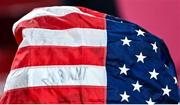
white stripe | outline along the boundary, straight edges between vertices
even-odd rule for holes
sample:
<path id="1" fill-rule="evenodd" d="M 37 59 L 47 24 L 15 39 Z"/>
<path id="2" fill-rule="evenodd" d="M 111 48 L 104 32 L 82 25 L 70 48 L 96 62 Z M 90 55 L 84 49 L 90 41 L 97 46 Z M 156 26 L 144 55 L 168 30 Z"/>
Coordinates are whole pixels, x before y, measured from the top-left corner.
<path id="1" fill-rule="evenodd" d="M 69 65 L 67 66 L 41 66 L 27 67 L 14 70 L 11 70 L 10 74 L 8 76 L 5 87 L 4 91 L 10 90 L 13 89 L 29 87 L 44 86 L 57 86 L 66 85 L 77 85 L 96 86 L 105 86 L 107 85 L 106 81 L 107 83 L 106 71 L 104 66 L 99 66 L 81 65 Z"/>
<path id="2" fill-rule="evenodd" d="M 75 28 L 63 30 L 52 30 L 48 29 L 32 28 L 26 28 L 28 29 L 24 29 L 22 35 L 23 33 L 23 40 L 20 45 L 19 47 L 31 46 L 46 45 L 63 46 L 106 46 L 107 42 L 107 37 L 106 30 L 92 29 L 87 29 L 89 28 L 84 29 L 80 28 Z"/>
<path id="3" fill-rule="evenodd" d="M 82 12 L 79 8 L 70 6 L 55 6 L 51 7 L 45 7 L 32 10 L 31 12 L 26 15 L 16 22 L 13 26 L 13 34 L 15 31 L 15 29 L 20 22 L 31 19 L 37 17 L 50 15 L 51 16 L 64 16 L 71 13 L 77 13 L 86 15 L 90 16 L 94 16 L 93 15 L 86 13 Z"/>

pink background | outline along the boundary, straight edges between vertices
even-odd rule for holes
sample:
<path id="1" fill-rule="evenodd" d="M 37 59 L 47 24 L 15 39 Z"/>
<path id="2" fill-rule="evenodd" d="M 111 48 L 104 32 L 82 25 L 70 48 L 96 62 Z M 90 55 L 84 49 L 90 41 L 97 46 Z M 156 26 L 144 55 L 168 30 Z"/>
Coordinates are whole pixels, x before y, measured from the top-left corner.
<path id="1" fill-rule="evenodd" d="M 140 25 L 152 33 L 164 40 L 170 51 L 171 56 L 173 59 L 176 66 L 176 68 L 178 75 L 179 85 L 180 83 L 180 0 L 117 0 L 118 7 L 117 5 L 118 11 L 121 16 L 127 20 L 136 23 Z"/>

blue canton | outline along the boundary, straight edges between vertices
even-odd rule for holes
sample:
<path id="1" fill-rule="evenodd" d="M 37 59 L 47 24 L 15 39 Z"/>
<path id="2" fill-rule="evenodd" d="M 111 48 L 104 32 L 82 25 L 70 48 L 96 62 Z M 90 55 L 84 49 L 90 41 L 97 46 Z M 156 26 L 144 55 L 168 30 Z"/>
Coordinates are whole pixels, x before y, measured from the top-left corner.
<path id="1" fill-rule="evenodd" d="M 141 27 L 137 25 L 115 17 L 108 15 L 106 17 L 108 41 L 107 48 L 107 58 L 106 62 L 107 76 L 107 103 L 112 104 L 116 103 L 119 104 L 125 103 L 126 104 L 147 104 L 151 105 L 156 104 L 177 104 L 179 101 L 179 91 L 178 87 L 175 67 L 168 50 L 164 42 Z"/>

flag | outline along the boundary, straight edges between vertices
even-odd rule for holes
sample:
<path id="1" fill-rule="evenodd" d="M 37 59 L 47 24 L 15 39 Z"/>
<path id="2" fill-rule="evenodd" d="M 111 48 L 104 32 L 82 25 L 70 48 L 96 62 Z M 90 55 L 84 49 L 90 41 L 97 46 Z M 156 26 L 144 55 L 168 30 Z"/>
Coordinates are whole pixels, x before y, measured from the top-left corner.
<path id="1" fill-rule="evenodd" d="M 13 26 L 13 32 L 19 46 L 6 82 L 3 95 L 1 99 L 0 103 L 32 104 L 39 103 L 50 104 L 59 103 L 68 104 L 66 103 L 105 104 L 121 103 L 130 104 L 147 104 L 165 103 L 174 104 L 179 102 L 179 95 L 175 67 L 165 44 L 162 40 L 136 24 L 126 21 L 122 19 L 82 7 L 60 6 L 54 6 L 52 7 L 48 7 L 36 8 L 16 22 Z"/>

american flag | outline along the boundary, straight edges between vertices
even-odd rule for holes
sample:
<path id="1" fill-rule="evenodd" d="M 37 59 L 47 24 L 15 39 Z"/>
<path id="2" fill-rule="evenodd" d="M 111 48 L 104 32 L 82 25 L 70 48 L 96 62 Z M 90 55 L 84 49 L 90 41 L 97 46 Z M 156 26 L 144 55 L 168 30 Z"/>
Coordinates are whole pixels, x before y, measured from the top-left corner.
<path id="1" fill-rule="evenodd" d="M 178 103 L 179 97 L 176 73 L 174 65 L 167 48 L 164 42 L 141 27 L 135 24 L 122 19 L 82 7 L 62 6 L 54 6 L 52 7 L 48 7 L 36 8 L 16 22 L 13 26 L 13 32 L 19 46 L 12 65 L 11 70 L 8 76 L 2 97 L 0 103 L 22 103 L 26 104 L 33 103 L 76 103 L 83 104 L 81 103 L 111 104 L 115 103 L 136 104 L 147 104 L 151 105 L 156 104 L 168 103 L 173 104 Z"/>

